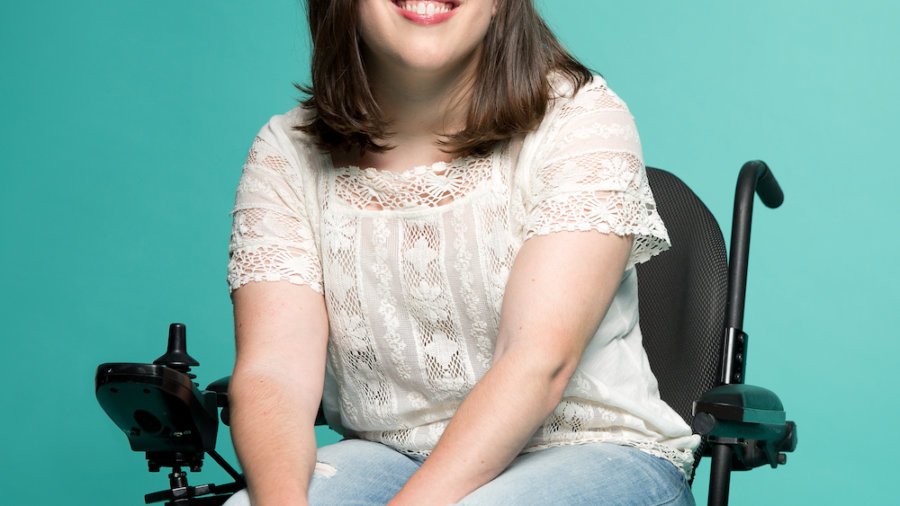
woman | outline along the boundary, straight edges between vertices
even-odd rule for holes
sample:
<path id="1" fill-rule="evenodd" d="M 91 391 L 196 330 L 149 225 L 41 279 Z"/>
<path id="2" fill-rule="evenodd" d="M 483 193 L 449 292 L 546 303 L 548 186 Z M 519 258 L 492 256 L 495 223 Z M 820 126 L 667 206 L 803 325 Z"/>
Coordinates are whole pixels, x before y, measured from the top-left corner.
<path id="1" fill-rule="evenodd" d="M 237 359 L 230 390 L 233 438 L 249 487 L 230 500 L 230 505 L 345 504 L 694 504 L 686 479 L 697 442 L 681 418 L 661 401 L 641 343 L 634 265 L 669 246 L 646 179 L 636 130 L 624 102 L 562 49 L 527 0 L 392 1 L 388 0 L 308 0 L 314 47 L 312 85 L 305 105 L 271 119 L 254 141 L 237 193 L 228 277 L 235 309 Z M 313 424 L 321 400 L 329 424 L 348 439 L 315 451 Z"/>

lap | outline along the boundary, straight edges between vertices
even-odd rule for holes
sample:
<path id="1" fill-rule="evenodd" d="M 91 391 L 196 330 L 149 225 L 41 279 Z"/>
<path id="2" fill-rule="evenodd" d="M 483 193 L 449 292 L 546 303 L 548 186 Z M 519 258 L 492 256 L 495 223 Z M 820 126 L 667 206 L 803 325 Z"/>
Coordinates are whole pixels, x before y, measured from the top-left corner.
<path id="1" fill-rule="evenodd" d="M 569 506 L 584 505 L 655 505 L 687 506 L 695 503 L 687 482 L 678 469 L 669 462 L 631 447 L 602 443 L 593 443 L 584 445 L 556 447 L 521 455 L 501 474 L 457 503 L 459 506 L 560 504 Z"/>
<path id="2" fill-rule="evenodd" d="M 461 506 L 535 505 L 556 504 L 571 506 L 582 505 L 656 505 L 687 506 L 695 504 L 689 486 L 679 471 L 671 463 L 633 448 L 601 443 L 573 446 L 562 446 L 521 455 L 501 474 L 457 503 Z M 322 505 L 373 506 L 387 503 L 419 467 L 420 463 L 381 444 L 359 440 L 347 440 L 318 449 L 317 464 L 310 483 L 309 497 L 311 506 Z M 249 498 L 244 490 L 227 501 L 226 506 L 250 506 Z"/>
<path id="3" fill-rule="evenodd" d="M 317 456 L 317 469 L 313 474 L 309 491 L 309 506 L 329 505 L 365 506 L 384 505 L 396 494 L 419 467 L 420 463 L 382 444 L 360 440 L 347 440 L 319 448 Z"/>
<path id="4" fill-rule="evenodd" d="M 420 463 L 382 444 L 354 439 L 350 439 L 322 447 L 317 450 L 317 463 L 309 485 L 309 506 L 327 505 L 366 506 L 383 506 L 394 496 L 418 468 Z M 250 501 L 245 489 L 226 501 L 225 506 L 250 506 Z"/>

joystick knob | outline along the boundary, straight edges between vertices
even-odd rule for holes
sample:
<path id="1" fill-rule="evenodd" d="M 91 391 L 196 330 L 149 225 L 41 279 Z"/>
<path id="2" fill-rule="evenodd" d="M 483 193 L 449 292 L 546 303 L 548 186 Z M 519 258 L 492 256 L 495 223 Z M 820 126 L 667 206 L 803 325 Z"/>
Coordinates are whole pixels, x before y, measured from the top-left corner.
<path id="1" fill-rule="evenodd" d="M 186 344 L 186 326 L 181 323 L 172 323 L 169 328 L 167 352 L 158 358 L 152 363 L 155 365 L 163 365 L 187 374 L 191 367 L 199 366 L 199 362 L 194 359 L 187 353 Z"/>

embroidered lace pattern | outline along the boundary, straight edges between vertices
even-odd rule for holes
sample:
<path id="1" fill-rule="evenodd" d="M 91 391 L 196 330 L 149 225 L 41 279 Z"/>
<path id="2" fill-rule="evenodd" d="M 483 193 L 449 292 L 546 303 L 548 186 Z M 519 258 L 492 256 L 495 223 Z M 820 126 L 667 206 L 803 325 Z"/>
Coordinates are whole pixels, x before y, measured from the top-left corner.
<path id="1" fill-rule="evenodd" d="M 482 219 L 491 224 L 490 216 L 505 216 L 504 204 L 488 196 L 497 169 L 495 156 L 462 159 L 397 173 L 351 167 L 332 169 L 324 176 L 322 217 L 328 232 L 322 237 L 323 275 L 332 333 L 331 359 L 338 376 L 348 379 L 353 388 L 341 388 L 341 416 L 361 437 L 381 441 L 415 456 L 422 453 L 421 446 L 433 447 L 442 432 L 442 422 L 452 416 L 456 406 L 489 366 L 494 344 L 489 331 L 498 320 L 499 306 L 486 308 L 487 301 L 475 286 L 480 280 L 472 275 L 473 256 L 469 244 L 479 242 L 478 225 L 472 226 L 473 210 L 460 204 L 471 203 L 486 211 Z M 401 423 L 393 419 L 395 412 L 375 409 L 379 405 L 426 414 L 421 423 Z M 466 301 L 464 314 L 460 315 L 457 295 Z M 349 346 L 373 335 L 363 346 Z M 434 411 L 435 403 L 447 407 Z"/>
<path id="2" fill-rule="evenodd" d="M 274 281 L 283 279 L 292 283 L 308 285 L 318 292 L 322 292 L 321 267 L 305 211 L 304 196 L 296 190 L 299 186 L 299 176 L 285 157 L 269 143 L 257 137 L 251 146 L 237 191 L 230 245 L 230 258 L 228 266 L 228 286 L 233 289 L 253 281 Z"/>
<path id="3" fill-rule="evenodd" d="M 274 118 L 253 144 L 240 182 L 234 216 L 228 279 L 231 290 L 253 281 L 284 280 L 311 287 L 326 298 L 330 331 L 324 401 L 326 416 L 343 433 L 383 443 L 409 455 L 423 457 L 429 454 L 462 400 L 491 366 L 504 290 L 517 251 L 529 237 L 560 232 L 588 231 L 635 236 L 623 283 L 559 405 L 527 445 L 525 452 L 551 446 L 603 441 L 632 446 L 667 459 L 689 474 L 697 441 L 681 418 L 658 398 L 655 381 L 640 344 L 635 276 L 632 266 L 667 248 L 669 240 L 646 180 L 638 135 L 626 106 L 599 78 L 572 97 L 558 99 L 536 132 L 483 157 L 470 157 L 396 173 L 355 167 L 330 168 L 327 158 L 310 155 L 309 141 L 289 129 L 299 122 L 296 111 Z"/>
<path id="4" fill-rule="evenodd" d="M 335 181 L 335 195 L 340 202 L 357 209 L 380 210 L 405 210 L 417 208 L 429 208 L 446 205 L 467 194 L 490 176 L 491 158 L 463 158 L 450 163 L 439 162 L 431 166 L 422 166 L 398 173 L 352 167 L 337 169 L 339 173 Z"/>
<path id="5" fill-rule="evenodd" d="M 622 100 L 606 87 L 587 87 L 576 98 L 562 106 L 556 119 L 559 126 L 554 130 L 553 148 L 542 167 L 534 173 L 532 190 L 534 209 L 526 223 L 526 237 L 561 231 L 583 231 L 592 230 L 619 235 L 635 235 L 634 246 L 627 266 L 645 261 L 655 254 L 668 248 L 668 235 L 656 209 L 642 160 L 639 138 L 630 115 Z"/>

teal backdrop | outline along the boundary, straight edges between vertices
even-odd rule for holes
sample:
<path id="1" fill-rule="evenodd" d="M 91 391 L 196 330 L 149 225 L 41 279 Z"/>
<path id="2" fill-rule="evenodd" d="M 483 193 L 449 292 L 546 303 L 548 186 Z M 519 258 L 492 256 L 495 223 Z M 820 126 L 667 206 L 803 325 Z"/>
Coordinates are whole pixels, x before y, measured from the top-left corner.
<path id="1" fill-rule="evenodd" d="M 293 107 L 298 94 L 290 83 L 308 81 L 309 48 L 303 10 L 296 0 L 81 0 L 35 0 L 0 3 L 0 225 L 0 380 L 0 505 L 142 505 L 142 494 L 164 487 L 167 477 L 146 472 L 143 455 L 134 453 L 94 400 L 93 377 L 97 364 L 107 361 L 151 361 L 163 352 L 168 322 L 187 322 L 190 352 L 200 359 L 199 379 L 203 384 L 229 373 L 233 357 L 231 306 L 224 279 L 233 192 L 252 136 L 270 116 Z M 735 178 L 742 162 L 756 157 L 768 161 L 787 194 L 784 206 L 775 211 L 756 205 L 745 328 L 750 332 L 749 382 L 776 390 L 799 427 L 800 447 L 785 467 L 734 475 L 731 504 L 886 504 L 895 501 L 898 412 L 898 252 L 896 195 L 900 181 L 895 160 L 900 112 L 900 4 L 886 0 L 629 1 L 543 0 L 541 9 L 566 45 L 607 80 L 629 102 L 642 133 L 647 163 L 675 171 L 705 200 L 728 234 Z M 210 461 L 194 483 L 226 480 Z M 705 504 L 706 463 L 694 485 L 699 504 Z M 232 457 L 227 430 L 221 431 L 221 446 Z"/>

